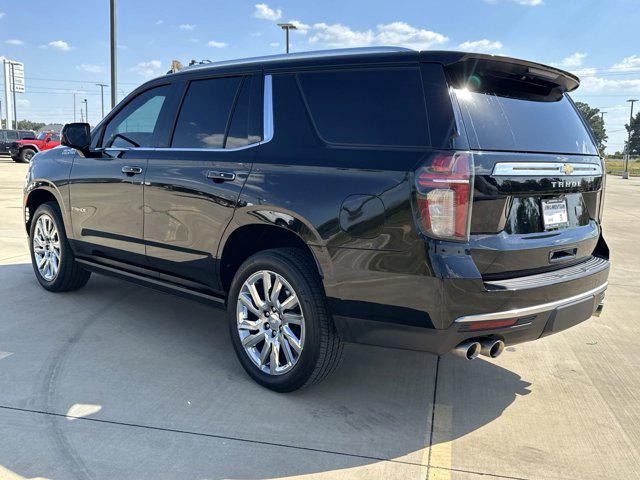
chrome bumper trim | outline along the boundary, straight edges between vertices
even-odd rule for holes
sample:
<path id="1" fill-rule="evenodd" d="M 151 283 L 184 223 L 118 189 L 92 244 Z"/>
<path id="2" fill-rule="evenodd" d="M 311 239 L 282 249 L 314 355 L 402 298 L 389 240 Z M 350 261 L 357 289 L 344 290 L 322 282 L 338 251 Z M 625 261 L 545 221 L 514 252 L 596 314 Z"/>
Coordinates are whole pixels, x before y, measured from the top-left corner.
<path id="1" fill-rule="evenodd" d="M 601 293 L 607 288 L 608 282 L 605 283 L 591 290 L 571 297 L 547 303 L 505 311 L 490 313 L 463 316 L 456 319 L 454 323 L 466 323 L 482 321 L 499 320 L 508 319 L 516 317 L 523 317 L 551 310 L 561 306 L 573 303 Z"/>

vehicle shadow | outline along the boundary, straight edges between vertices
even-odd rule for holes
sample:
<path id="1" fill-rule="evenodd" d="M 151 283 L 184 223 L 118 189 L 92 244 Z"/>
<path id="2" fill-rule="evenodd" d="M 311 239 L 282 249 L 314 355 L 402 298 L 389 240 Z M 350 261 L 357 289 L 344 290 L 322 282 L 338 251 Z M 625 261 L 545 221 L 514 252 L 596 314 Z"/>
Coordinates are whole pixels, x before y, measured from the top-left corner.
<path id="1" fill-rule="evenodd" d="M 1 350 L 16 352 L 0 364 L 0 404 L 4 406 L 65 415 L 75 405 L 97 405 L 86 418 L 107 422 L 72 421 L 60 416 L 41 422 L 45 431 L 32 441 L 32 459 L 42 459 L 34 449 L 50 448 L 59 453 L 55 457 L 78 463 L 94 478 L 107 477 L 105 469 L 118 467 L 118 478 L 143 478 L 180 470 L 180 478 L 270 478 L 327 472 L 366 466 L 374 469 L 383 460 L 395 461 L 398 468 L 415 468 L 428 462 L 424 451 L 432 438 L 435 443 L 453 440 L 496 420 L 518 395 L 527 394 L 529 385 L 515 373 L 481 359 L 469 363 L 451 355 L 441 358 L 437 386 L 478 400 L 465 402 L 465 412 L 451 412 L 448 426 L 437 417 L 450 397 L 436 392 L 435 426 L 431 426 L 437 359 L 429 354 L 349 344 L 343 366 L 323 383 L 291 394 L 277 394 L 254 384 L 239 365 L 229 340 L 225 313 L 211 307 L 94 274 L 86 287 L 76 293 L 52 294 L 39 288 L 29 264 L 0 266 Z M 0 452 L 0 464 L 11 468 L 17 454 L 24 456 L 24 443 Z M 63 468 L 58 466 L 36 463 L 34 474 L 48 476 L 48 468 Z M 153 458 L 153 462 L 137 462 L 142 458 Z"/>

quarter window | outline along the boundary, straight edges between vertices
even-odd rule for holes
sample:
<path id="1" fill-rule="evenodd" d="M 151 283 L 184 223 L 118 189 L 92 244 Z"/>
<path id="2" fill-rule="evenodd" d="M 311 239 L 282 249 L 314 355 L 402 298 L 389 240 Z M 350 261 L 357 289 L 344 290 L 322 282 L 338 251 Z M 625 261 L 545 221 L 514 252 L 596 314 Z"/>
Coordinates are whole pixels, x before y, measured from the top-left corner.
<path id="1" fill-rule="evenodd" d="M 418 68 L 396 68 L 392 69 L 329 71 L 302 73 L 297 76 L 312 117 L 320 135 L 326 142 L 340 144 L 389 146 L 426 146 L 428 142 L 428 130 L 424 98 Z"/>
<path id="2" fill-rule="evenodd" d="M 154 136 L 161 110 L 165 102 L 170 87 L 165 85 L 148 90 L 136 97 L 117 113 L 105 128 L 103 142 L 103 147 L 152 147 Z"/>
<path id="3" fill-rule="evenodd" d="M 220 78 L 192 81 L 189 86 L 180 111 L 176 125 L 171 146 L 175 148 L 223 148 L 230 114 L 243 77 L 225 77 Z M 246 136 L 246 132 L 242 133 L 243 128 L 237 125 L 235 130 L 239 136 L 237 141 L 242 142 L 242 135 Z"/>

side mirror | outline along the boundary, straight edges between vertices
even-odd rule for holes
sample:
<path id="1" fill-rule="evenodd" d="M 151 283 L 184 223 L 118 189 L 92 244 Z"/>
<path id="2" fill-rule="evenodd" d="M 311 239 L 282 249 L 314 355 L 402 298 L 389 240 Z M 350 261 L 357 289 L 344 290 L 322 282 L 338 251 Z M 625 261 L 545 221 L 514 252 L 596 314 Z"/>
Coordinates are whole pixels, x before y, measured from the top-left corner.
<path id="1" fill-rule="evenodd" d="M 91 144 L 90 129 L 90 125 L 87 123 L 68 123 L 63 127 L 61 135 L 61 145 L 69 147 L 78 150 L 83 153 L 88 153 Z"/>

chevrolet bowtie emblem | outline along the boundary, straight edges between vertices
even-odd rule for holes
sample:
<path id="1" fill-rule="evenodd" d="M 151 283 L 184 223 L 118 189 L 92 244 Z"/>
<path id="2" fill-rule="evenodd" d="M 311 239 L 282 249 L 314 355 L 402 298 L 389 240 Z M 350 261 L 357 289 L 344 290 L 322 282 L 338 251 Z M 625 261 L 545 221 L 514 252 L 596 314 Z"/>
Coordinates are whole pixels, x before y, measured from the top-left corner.
<path id="1" fill-rule="evenodd" d="M 574 169 L 574 167 L 570 164 L 563 164 L 562 167 L 562 171 L 565 175 L 569 175 L 573 173 Z"/>

